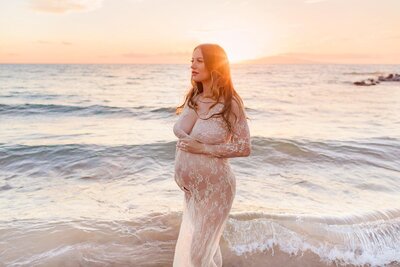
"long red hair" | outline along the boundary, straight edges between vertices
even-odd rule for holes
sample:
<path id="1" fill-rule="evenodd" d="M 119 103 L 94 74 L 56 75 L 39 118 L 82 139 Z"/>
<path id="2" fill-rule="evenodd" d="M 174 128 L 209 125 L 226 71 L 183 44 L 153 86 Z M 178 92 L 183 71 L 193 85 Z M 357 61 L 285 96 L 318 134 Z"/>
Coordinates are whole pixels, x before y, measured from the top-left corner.
<path id="1" fill-rule="evenodd" d="M 238 118 L 237 114 L 231 112 L 232 104 L 232 100 L 238 104 L 239 110 L 243 110 L 243 101 L 234 88 L 231 77 L 230 66 L 227 55 L 223 48 L 216 44 L 201 44 L 196 46 L 193 51 L 198 48 L 201 50 L 203 57 L 206 69 L 210 72 L 212 83 L 211 87 L 212 97 L 217 102 L 210 107 L 211 108 L 223 99 L 224 107 L 219 113 L 214 114 L 209 117 L 222 116 L 230 132 L 232 132 L 232 124 L 229 118 L 232 114 L 235 119 L 235 123 Z M 183 108 L 186 104 L 196 111 L 197 105 L 194 100 L 195 97 L 203 92 L 203 86 L 201 82 L 196 82 L 191 78 L 191 87 L 185 97 L 184 103 L 177 108 L 177 113 L 180 113 Z"/>

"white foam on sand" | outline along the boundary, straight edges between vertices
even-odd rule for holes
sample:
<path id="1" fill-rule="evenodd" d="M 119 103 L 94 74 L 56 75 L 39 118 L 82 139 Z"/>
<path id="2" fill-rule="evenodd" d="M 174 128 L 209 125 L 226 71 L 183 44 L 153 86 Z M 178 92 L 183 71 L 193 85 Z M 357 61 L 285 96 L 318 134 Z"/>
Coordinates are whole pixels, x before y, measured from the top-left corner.
<path id="1" fill-rule="evenodd" d="M 230 249 L 237 255 L 248 254 L 270 250 L 274 253 L 274 247 L 278 246 L 281 251 L 293 255 L 301 255 L 306 252 L 312 252 L 319 256 L 321 260 L 327 263 L 335 263 L 344 264 L 380 266 L 394 262 L 400 262 L 400 217 L 397 211 L 389 213 L 378 213 L 365 215 L 363 222 L 359 216 L 340 218 L 322 218 L 285 216 L 251 215 L 250 220 L 248 215 L 233 216 L 228 222 L 224 237 Z"/>

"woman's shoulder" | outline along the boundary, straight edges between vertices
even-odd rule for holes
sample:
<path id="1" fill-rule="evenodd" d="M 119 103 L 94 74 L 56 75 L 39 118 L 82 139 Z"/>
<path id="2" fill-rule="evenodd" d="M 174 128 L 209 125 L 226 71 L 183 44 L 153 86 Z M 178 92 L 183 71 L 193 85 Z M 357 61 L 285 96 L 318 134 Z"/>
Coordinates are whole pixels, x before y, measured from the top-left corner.
<path id="1" fill-rule="evenodd" d="M 231 102 L 231 106 L 233 110 L 238 111 L 242 110 L 243 108 L 243 102 L 240 98 L 234 97 L 232 97 Z"/>
<path id="2" fill-rule="evenodd" d="M 236 118 L 241 118 L 242 116 L 246 117 L 244 109 L 243 101 L 240 99 L 233 97 L 231 101 L 231 113 L 235 115 Z"/>
<path id="3" fill-rule="evenodd" d="M 237 115 L 241 115 L 239 114 L 243 113 L 244 108 L 243 103 L 241 100 L 233 97 L 230 101 L 230 108 L 231 112 L 235 113 Z M 226 105 L 226 104 L 225 100 L 222 99 L 217 102 L 217 105 L 221 105 L 221 107 L 225 107 Z"/>

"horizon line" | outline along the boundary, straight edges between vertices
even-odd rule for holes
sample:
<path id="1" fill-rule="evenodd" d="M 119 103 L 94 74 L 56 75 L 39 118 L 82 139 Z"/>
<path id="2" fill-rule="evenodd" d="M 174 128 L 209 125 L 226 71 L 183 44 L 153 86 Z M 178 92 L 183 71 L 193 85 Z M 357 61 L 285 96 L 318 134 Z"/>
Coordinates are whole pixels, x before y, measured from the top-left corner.
<path id="1" fill-rule="evenodd" d="M 191 65 L 187 63 L 162 63 L 164 62 L 156 63 L 100 63 L 68 63 L 62 62 L 54 63 L 22 62 L 24 63 L 18 62 L 0 62 L 0 65 Z M 302 63 L 250 63 L 237 62 L 228 64 L 232 65 L 400 65 L 400 61 L 399 63 L 350 63 L 328 62 Z"/>

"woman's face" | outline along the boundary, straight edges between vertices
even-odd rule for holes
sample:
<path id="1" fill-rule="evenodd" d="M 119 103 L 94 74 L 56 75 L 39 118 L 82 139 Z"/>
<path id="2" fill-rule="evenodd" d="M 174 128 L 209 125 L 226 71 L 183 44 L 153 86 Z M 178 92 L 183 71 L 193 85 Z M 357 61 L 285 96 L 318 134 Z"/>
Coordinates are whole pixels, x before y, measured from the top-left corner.
<path id="1" fill-rule="evenodd" d="M 203 56 L 201 51 L 200 48 L 196 48 L 193 52 L 191 63 L 192 62 L 191 68 L 192 70 L 192 79 L 196 82 L 204 82 L 210 79 L 210 74 L 208 70 L 206 69 Z"/>

